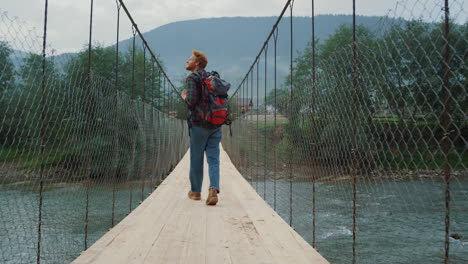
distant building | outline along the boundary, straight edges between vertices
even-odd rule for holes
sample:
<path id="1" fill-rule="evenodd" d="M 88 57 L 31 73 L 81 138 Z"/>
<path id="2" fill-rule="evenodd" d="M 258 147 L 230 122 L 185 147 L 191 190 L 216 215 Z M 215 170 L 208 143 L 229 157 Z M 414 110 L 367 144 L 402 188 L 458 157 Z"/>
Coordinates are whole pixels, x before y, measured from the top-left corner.
<path id="1" fill-rule="evenodd" d="M 238 98 L 237 100 L 237 104 L 242 114 L 249 112 L 252 108 L 253 107 L 253 103 L 252 99 L 248 98 Z"/>

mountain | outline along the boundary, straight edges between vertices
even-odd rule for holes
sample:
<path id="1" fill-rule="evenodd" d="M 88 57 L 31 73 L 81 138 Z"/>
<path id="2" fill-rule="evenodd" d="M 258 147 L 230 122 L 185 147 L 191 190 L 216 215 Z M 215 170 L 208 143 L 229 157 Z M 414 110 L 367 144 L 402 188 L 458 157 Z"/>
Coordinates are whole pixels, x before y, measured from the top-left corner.
<path id="1" fill-rule="evenodd" d="M 185 63 L 194 48 L 206 53 L 209 60 L 207 70 L 217 70 L 221 76 L 232 84 L 232 90 L 236 89 L 238 85 L 245 75 L 259 52 L 278 17 L 225 17 L 223 18 L 210 18 L 175 22 L 161 26 L 142 34 L 152 49 L 165 65 L 167 72 L 174 84 L 180 85 L 188 73 L 184 68 Z M 290 17 L 284 17 L 278 26 L 277 53 L 277 81 L 278 87 L 283 83 L 289 71 L 290 57 Z M 317 15 L 315 19 L 315 28 L 316 38 L 321 42 L 327 39 L 342 24 L 352 25 L 352 15 Z M 311 40 L 311 17 L 293 17 L 293 49 L 295 56 L 306 47 Z M 383 17 L 358 16 L 356 20 L 378 34 L 378 30 L 382 28 Z M 274 38 L 269 41 L 268 54 L 268 81 L 271 85 L 273 81 Z M 18 68 L 26 53 L 16 50 L 11 57 Z M 56 60 L 64 63 L 76 54 L 70 53 L 53 56 Z M 132 39 L 126 39 L 119 43 L 121 52 L 128 50 L 132 44 Z M 260 69 L 261 73 L 260 78 L 263 76 L 264 54 L 262 54 Z M 141 47 L 141 41 L 137 41 L 137 46 Z"/>
<path id="2" fill-rule="evenodd" d="M 175 22 L 161 26 L 143 34 L 152 49 L 165 64 L 168 74 L 175 84 L 180 84 L 187 73 L 184 69 L 186 61 L 191 54 L 191 50 L 196 49 L 206 53 L 209 60 L 207 70 L 216 70 L 236 88 L 249 69 L 277 19 L 276 17 L 227 17 L 223 18 L 210 18 Z M 277 54 L 277 60 L 278 84 L 282 84 L 289 71 L 290 51 L 290 17 L 284 17 L 278 27 Z M 352 24 L 352 15 L 318 15 L 315 19 L 315 30 L 316 36 L 320 41 L 324 41 L 342 24 Z M 304 49 L 307 43 L 311 41 L 311 17 L 293 17 L 293 38 L 294 54 Z M 382 17 L 357 16 L 357 23 L 363 24 L 373 30 L 377 30 L 382 21 Z M 268 57 L 268 65 L 273 65 L 274 43 L 273 38 L 269 42 Z M 119 43 L 123 49 L 129 48 L 132 43 L 130 38 Z M 264 64 L 264 54 L 261 58 Z"/>

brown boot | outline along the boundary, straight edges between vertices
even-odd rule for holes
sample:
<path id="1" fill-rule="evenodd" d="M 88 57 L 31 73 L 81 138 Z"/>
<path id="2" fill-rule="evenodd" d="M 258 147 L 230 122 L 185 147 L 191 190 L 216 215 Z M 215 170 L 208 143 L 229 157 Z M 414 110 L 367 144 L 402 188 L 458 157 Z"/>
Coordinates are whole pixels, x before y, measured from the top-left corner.
<path id="1" fill-rule="evenodd" d="M 190 199 L 197 200 L 201 200 L 201 193 L 197 192 L 195 192 L 189 191 L 188 194 L 188 198 Z"/>
<path id="2" fill-rule="evenodd" d="M 216 205 L 218 201 L 217 193 L 217 189 L 215 188 L 211 188 L 210 187 L 209 192 L 206 202 L 206 205 Z"/>

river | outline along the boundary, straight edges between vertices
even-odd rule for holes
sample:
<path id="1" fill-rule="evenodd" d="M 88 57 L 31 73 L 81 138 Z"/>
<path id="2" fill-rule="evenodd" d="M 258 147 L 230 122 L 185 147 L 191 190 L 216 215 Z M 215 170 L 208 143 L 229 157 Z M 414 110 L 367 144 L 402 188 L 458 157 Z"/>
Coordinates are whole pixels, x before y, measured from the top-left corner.
<path id="1" fill-rule="evenodd" d="M 357 210 L 356 257 L 357 263 L 411 263 L 415 264 L 442 263 L 444 256 L 444 226 L 445 208 L 443 183 L 427 181 L 397 182 L 360 182 L 357 189 Z M 84 249 L 85 189 L 82 185 L 64 185 L 48 189 L 44 194 L 43 217 L 43 234 L 41 246 L 42 263 L 69 263 Z M 352 189 L 350 183 L 316 183 L 316 249 L 332 263 L 352 263 Z M 0 189 L 0 263 L 36 263 L 38 204 L 38 193 L 25 189 Z M 312 242 L 312 183 L 277 181 L 276 186 L 277 200 L 274 204 L 274 182 L 252 182 L 263 198 L 265 189 L 267 202 L 274 206 L 286 222 L 292 221 L 292 227 L 310 243 Z M 450 264 L 468 264 L 468 183 L 458 183 L 451 185 L 452 197 L 450 214 L 451 218 L 450 232 L 465 235 L 461 240 L 450 239 Z M 112 201 L 112 186 L 96 186 L 89 189 L 90 205 L 88 235 L 88 247 L 111 228 Z M 119 187 L 116 193 L 115 222 L 120 221 L 130 210 L 138 205 L 142 191 L 140 185 L 133 188 Z M 292 201 L 292 219 L 290 219 L 290 197 Z M 143 193 L 147 194 L 151 191 L 147 187 Z M 129 202 L 130 194 L 133 201 Z"/>

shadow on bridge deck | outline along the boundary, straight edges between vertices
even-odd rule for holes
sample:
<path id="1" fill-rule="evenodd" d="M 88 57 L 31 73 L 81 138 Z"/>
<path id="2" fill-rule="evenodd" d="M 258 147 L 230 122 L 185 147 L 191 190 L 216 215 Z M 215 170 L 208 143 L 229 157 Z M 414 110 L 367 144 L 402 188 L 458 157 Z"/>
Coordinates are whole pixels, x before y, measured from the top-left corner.
<path id="1" fill-rule="evenodd" d="M 188 173 L 189 167 L 189 154 L 187 153 L 175 169 L 157 189 L 134 211 L 78 257 L 73 263 L 77 264 L 88 263 L 206 263 L 279 263 L 283 264 L 304 263 L 329 263 L 321 256 L 280 217 L 255 191 L 236 169 L 225 152 L 221 149 L 221 187 L 220 200 L 217 206 L 211 207 L 205 205 L 208 183 L 206 163 L 202 201 L 189 200 L 186 195 L 189 189 Z"/>

